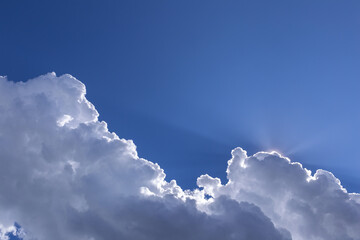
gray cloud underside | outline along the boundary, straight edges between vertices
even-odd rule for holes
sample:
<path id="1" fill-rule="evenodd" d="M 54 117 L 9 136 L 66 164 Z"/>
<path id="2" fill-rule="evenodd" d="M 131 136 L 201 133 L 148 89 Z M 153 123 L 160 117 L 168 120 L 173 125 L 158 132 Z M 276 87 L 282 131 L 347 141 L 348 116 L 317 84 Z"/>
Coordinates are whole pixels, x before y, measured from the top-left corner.
<path id="1" fill-rule="evenodd" d="M 249 157 L 240 147 L 232 150 L 232 158 L 228 162 L 228 182 L 223 184 L 216 178 L 207 175 L 199 176 L 197 183 L 199 188 L 192 191 L 181 189 L 174 180 L 165 182 L 165 174 L 159 165 L 138 157 L 134 143 L 130 140 L 121 139 L 114 133 L 108 131 L 106 123 L 98 121 L 98 114 L 95 108 L 85 97 L 85 86 L 70 75 L 57 76 L 52 73 L 24 82 L 15 83 L 0 77 L 0 240 L 7 239 L 6 233 L 14 230 L 13 223 L 18 222 L 25 231 L 21 235 L 27 240 L 85 240 L 132 239 L 136 240 L 209 239 L 235 240 L 264 239 L 295 239 L 360 240 L 360 194 L 348 194 L 331 172 L 319 170 L 313 175 L 298 163 L 294 163 L 277 153 L 261 152 Z"/>

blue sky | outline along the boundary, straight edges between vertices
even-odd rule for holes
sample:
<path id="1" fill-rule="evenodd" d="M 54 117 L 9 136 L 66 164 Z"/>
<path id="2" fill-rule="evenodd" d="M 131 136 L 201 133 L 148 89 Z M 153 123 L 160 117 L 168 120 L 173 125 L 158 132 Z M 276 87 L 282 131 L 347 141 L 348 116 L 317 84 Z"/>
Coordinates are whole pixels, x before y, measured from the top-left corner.
<path id="1" fill-rule="evenodd" d="M 7 75 L 10 80 L 20 81 L 53 71 L 60 75 L 68 72 L 86 84 L 88 93 L 87 98 L 94 103 L 102 119 L 108 123 L 110 130 L 125 138 L 134 140 L 140 156 L 159 163 L 164 168 L 169 179 L 175 178 L 182 188 L 194 188 L 197 177 L 205 173 L 225 179 L 226 162 L 230 157 L 230 150 L 239 145 L 251 154 L 261 150 L 277 150 L 295 161 L 299 161 L 311 169 L 321 168 L 332 171 L 350 191 L 360 192 L 359 178 L 360 164 L 358 153 L 360 130 L 359 122 L 360 118 L 360 67 L 360 1 L 322 1 L 22 1 L 1 1 L 0 6 L 0 75 Z"/>

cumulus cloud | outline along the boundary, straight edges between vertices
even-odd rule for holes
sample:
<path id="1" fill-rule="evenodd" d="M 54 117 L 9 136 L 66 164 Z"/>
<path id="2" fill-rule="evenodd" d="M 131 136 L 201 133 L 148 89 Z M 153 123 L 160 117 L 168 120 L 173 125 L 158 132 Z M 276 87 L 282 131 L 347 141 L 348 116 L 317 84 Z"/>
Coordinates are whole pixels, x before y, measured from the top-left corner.
<path id="1" fill-rule="evenodd" d="M 260 207 L 265 214 L 271 219 L 276 226 L 285 228 L 291 232 L 293 239 L 360 239 L 360 207 L 358 194 L 349 194 L 341 185 L 339 180 L 330 172 L 323 170 L 319 170 L 313 175 L 299 163 L 295 163 L 275 152 L 270 153 L 260 152 L 248 158 L 246 151 L 240 148 L 232 150 L 232 157 L 228 164 L 227 174 L 229 182 L 225 185 L 221 185 L 218 179 L 205 175 L 198 178 L 198 185 L 204 188 L 205 192 L 215 198 L 225 195 L 239 202 L 250 202 Z"/>
<path id="2" fill-rule="evenodd" d="M 10 232 L 27 240 L 88 240 L 123 239 L 131 240 L 174 239 L 221 239 L 225 240 L 266 239 L 342 239 L 360 239 L 360 195 L 348 193 L 330 172 L 319 170 L 313 175 L 298 163 L 294 163 L 277 153 L 261 152 L 249 157 L 240 147 L 232 151 L 232 159 L 228 161 L 228 182 L 223 184 L 219 179 L 207 175 L 199 176 L 197 183 L 199 188 L 192 191 L 182 189 L 174 180 L 166 182 L 164 171 L 159 165 L 139 157 L 132 141 L 119 138 L 116 134 L 108 131 L 106 123 L 98 120 L 99 115 L 95 108 L 85 97 L 86 91 L 83 84 L 70 75 L 57 76 L 52 73 L 24 82 L 15 83 L 0 77 L 0 239 L 5 240 Z M 22 226 L 22 232 L 14 227 L 15 221 Z"/>

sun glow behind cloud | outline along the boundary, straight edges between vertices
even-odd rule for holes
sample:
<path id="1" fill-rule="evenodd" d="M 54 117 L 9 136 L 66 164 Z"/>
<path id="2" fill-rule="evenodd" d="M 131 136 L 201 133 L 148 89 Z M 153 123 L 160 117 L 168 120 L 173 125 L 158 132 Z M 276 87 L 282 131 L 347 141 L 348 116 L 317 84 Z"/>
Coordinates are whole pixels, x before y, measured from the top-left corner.
<path id="1" fill-rule="evenodd" d="M 98 121 L 98 113 L 95 108 L 85 97 L 86 92 L 84 84 L 69 75 L 57 76 L 53 73 L 24 82 L 16 83 L 8 81 L 4 77 L 0 79 L 0 194 L 0 240 L 6 239 L 8 232 L 16 233 L 13 223 L 18 222 L 26 232 L 24 239 L 53 240 L 127 239 L 225 239 L 334 239 L 360 239 L 360 194 L 348 194 L 331 172 L 319 170 L 312 174 L 299 163 L 294 163 L 277 152 L 259 152 L 250 157 L 241 147 L 232 150 L 232 157 L 228 162 L 227 174 L 228 182 L 221 183 L 220 179 L 207 175 L 200 176 L 197 181 L 198 188 L 191 191 L 182 189 L 174 180 L 165 182 L 165 171 L 157 164 L 138 157 L 135 144 L 130 140 L 121 139 L 114 133 L 109 132 L 106 123 Z"/>

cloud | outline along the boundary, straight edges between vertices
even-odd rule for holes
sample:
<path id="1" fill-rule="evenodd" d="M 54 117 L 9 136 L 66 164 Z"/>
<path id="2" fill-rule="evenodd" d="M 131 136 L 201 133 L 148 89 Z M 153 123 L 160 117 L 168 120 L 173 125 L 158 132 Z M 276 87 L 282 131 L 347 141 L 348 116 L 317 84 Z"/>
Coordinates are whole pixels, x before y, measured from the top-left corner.
<path id="1" fill-rule="evenodd" d="M 323 170 L 319 170 L 313 175 L 299 163 L 295 163 L 275 152 L 270 153 L 261 152 L 249 157 L 243 149 L 237 148 L 232 151 L 232 158 L 228 163 L 227 171 L 229 182 L 225 185 L 221 185 L 218 179 L 205 175 L 198 178 L 198 185 L 204 188 L 205 192 L 216 199 L 220 196 L 226 196 L 239 202 L 250 202 L 258 206 L 273 222 L 276 226 L 285 228 L 291 232 L 293 239 L 325 239 L 329 240 L 342 239 L 360 239 L 360 215 L 359 194 L 349 194 L 341 185 L 339 180 L 330 172 Z"/>
<path id="2" fill-rule="evenodd" d="M 166 182 L 164 171 L 159 165 L 139 157 L 132 141 L 119 138 L 116 134 L 108 131 L 106 123 L 98 120 L 99 115 L 95 108 L 85 97 L 86 91 L 83 84 L 70 75 L 57 76 L 51 73 L 25 82 L 13 83 L 4 77 L 0 78 L 0 240 L 6 239 L 7 232 L 18 233 L 13 226 L 15 221 L 22 226 L 21 236 L 28 240 L 64 240 L 146 239 L 222 239 L 226 240 L 259 239 L 360 239 L 360 195 L 347 193 L 340 185 L 340 181 L 327 171 L 321 170 L 312 175 L 298 163 L 293 163 L 288 159 L 276 153 L 259 153 L 248 157 L 245 151 L 239 148 L 232 150 L 233 157 L 228 163 L 228 183 L 222 184 L 219 179 L 204 175 L 198 178 L 199 188 L 192 191 L 180 189 L 175 180 Z"/>

